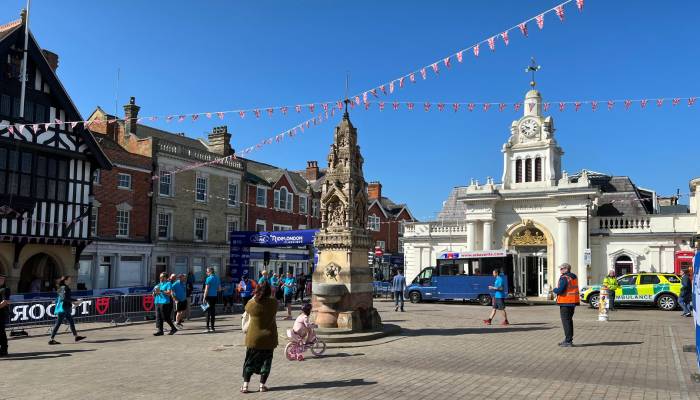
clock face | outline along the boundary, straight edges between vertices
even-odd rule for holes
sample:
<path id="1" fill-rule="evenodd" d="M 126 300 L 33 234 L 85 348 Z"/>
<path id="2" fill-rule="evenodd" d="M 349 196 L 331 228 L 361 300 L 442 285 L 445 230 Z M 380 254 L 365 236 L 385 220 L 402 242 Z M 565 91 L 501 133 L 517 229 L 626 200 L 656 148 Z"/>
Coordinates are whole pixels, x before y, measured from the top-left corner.
<path id="1" fill-rule="evenodd" d="M 535 119 L 526 119 L 520 123 L 519 129 L 521 134 L 528 138 L 534 138 L 539 132 L 540 127 L 538 123 Z"/>

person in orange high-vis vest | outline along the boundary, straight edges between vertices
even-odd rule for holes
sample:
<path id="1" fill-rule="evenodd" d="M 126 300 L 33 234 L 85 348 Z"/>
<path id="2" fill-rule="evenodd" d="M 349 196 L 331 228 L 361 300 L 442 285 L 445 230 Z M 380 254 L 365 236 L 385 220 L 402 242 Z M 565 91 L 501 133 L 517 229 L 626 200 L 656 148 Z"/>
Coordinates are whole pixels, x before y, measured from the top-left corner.
<path id="1" fill-rule="evenodd" d="M 577 276 L 571 273 L 571 265 L 567 263 L 560 264 L 560 272 L 561 276 L 557 287 L 553 290 L 557 297 L 557 303 L 560 307 L 560 315 L 564 331 L 565 337 L 564 341 L 558 344 L 562 347 L 573 347 L 573 337 L 574 333 L 573 320 L 573 316 L 575 311 L 575 307 L 580 304 L 578 281 Z"/>

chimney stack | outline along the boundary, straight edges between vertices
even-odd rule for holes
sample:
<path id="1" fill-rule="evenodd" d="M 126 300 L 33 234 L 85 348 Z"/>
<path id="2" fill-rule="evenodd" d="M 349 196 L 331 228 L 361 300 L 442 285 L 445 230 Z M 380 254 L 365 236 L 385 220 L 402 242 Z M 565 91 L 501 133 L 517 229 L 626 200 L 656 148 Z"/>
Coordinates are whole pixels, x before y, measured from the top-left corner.
<path id="1" fill-rule="evenodd" d="M 310 181 L 314 181 L 318 180 L 320 174 L 319 172 L 319 168 L 317 162 L 318 161 L 307 161 L 306 174 L 306 178 Z"/>
<path id="2" fill-rule="evenodd" d="M 55 73 L 58 67 L 59 63 L 59 56 L 55 53 L 45 49 L 41 50 L 48 63 L 50 67 L 53 71 Z"/>
<path id="3" fill-rule="evenodd" d="M 381 199 L 382 195 L 381 191 L 382 187 L 382 185 L 377 181 L 373 181 L 368 184 L 368 198 L 371 200 L 377 200 Z"/>
<path id="4" fill-rule="evenodd" d="M 216 153 L 220 155 L 227 156 L 233 154 L 233 150 L 230 144 L 231 134 L 229 134 L 227 130 L 227 126 L 222 126 L 214 127 L 212 131 L 208 136 L 208 145 L 209 151 Z"/>
<path id="5" fill-rule="evenodd" d="M 124 110 L 125 122 L 125 131 L 124 135 L 126 139 L 131 135 L 135 135 L 136 133 L 138 113 L 139 113 L 140 107 L 135 104 L 135 97 L 131 96 L 128 104 L 123 106 Z"/>

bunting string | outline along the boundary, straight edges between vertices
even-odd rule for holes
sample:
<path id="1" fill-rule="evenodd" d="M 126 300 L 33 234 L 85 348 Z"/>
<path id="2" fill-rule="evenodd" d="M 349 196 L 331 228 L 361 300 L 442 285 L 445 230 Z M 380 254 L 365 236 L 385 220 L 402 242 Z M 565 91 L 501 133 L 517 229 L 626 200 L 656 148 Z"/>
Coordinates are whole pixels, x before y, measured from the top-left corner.
<path id="1" fill-rule="evenodd" d="M 75 218 L 70 221 L 60 222 L 52 222 L 42 221 L 38 219 L 28 217 L 30 211 L 21 212 L 14 209 L 6 205 L 0 207 L 0 218 L 16 218 L 22 221 L 26 221 L 29 225 L 35 223 L 41 226 L 62 226 L 66 228 L 73 224 L 77 223 L 88 216 L 87 214 L 80 216 Z M 23 217 L 26 213 L 27 217 Z"/>

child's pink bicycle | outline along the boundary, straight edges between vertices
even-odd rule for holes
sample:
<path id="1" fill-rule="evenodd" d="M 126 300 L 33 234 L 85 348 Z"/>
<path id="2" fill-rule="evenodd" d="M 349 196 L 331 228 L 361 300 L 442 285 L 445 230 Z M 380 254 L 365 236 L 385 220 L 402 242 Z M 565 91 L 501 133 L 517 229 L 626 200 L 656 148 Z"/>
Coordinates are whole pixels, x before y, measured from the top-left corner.
<path id="1" fill-rule="evenodd" d="M 288 360 L 293 361 L 295 360 L 300 361 L 304 360 L 303 352 L 310 349 L 315 356 L 320 356 L 326 351 L 326 343 L 316 337 L 311 342 L 307 343 L 290 329 L 287 329 L 287 334 L 289 341 L 285 348 L 285 354 Z"/>

